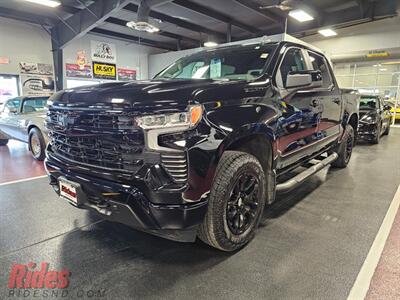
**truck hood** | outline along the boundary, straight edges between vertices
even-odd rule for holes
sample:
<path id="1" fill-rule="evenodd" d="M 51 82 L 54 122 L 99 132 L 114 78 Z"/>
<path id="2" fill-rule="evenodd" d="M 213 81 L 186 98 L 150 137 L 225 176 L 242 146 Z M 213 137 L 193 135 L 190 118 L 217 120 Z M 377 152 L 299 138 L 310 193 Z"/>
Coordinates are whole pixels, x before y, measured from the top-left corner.
<path id="1" fill-rule="evenodd" d="M 238 91 L 240 86 L 247 83 L 243 81 L 206 80 L 202 79 L 194 80 L 172 79 L 170 80 L 157 80 L 126 82 L 116 82 L 64 90 L 55 94 L 49 99 L 53 104 L 53 106 L 72 107 L 94 107 L 108 105 L 121 105 L 125 108 L 129 107 L 133 108 L 142 106 L 151 107 L 155 106 L 160 107 L 178 108 L 187 107 L 188 104 L 195 102 L 212 101 L 208 96 L 202 97 L 205 93 L 209 96 L 211 90 L 216 97 L 227 96 L 225 92 L 229 91 L 229 95 Z"/>

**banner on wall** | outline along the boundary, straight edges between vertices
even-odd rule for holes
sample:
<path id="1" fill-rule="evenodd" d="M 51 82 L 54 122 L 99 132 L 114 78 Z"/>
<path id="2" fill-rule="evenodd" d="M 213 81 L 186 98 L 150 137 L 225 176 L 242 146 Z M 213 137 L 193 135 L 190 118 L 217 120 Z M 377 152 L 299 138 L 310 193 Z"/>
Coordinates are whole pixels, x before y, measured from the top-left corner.
<path id="1" fill-rule="evenodd" d="M 93 62 L 93 77 L 99 79 L 116 80 L 116 65 L 114 64 L 95 62 Z"/>
<path id="2" fill-rule="evenodd" d="M 116 64 L 117 60 L 116 53 L 116 48 L 115 44 L 112 43 L 95 41 L 91 40 L 91 55 L 92 61 L 102 62 L 107 63 Z"/>
<path id="3" fill-rule="evenodd" d="M 65 65 L 66 73 L 66 77 L 75 78 L 92 78 L 92 68 L 90 64 L 85 64 L 83 67 L 83 68 L 79 65 L 78 64 L 66 63 Z"/>
<path id="4" fill-rule="evenodd" d="M 22 95 L 29 96 L 50 95 L 54 93 L 55 84 L 54 80 L 53 67 L 51 64 L 39 63 L 23 62 L 19 62 L 20 74 L 20 81 L 22 89 Z"/>
<path id="5" fill-rule="evenodd" d="M 22 89 L 22 94 L 25 96 L 52 95 L 54 91 L 55 85 L 53 77 L 49 76 L 42 76 L 26 74 L 21 74 L 20 77 Z"/>
<path id="6" fill-rule="evenodd" d="M 137 76 L 136 77 L 137 72 L 136 70 L 123 68 L 118 68 L 117 72 L 118 74 L 118 80 L 123 81 L 131 81 L 136 80 Z"/>
<path id="7" fill-rule="evenodd" d="M 20 62 L 19 64 L 20 70 L 20 74 L 27 74 L 40 75 L 44 75 L 53 76 L 53 68 L 51 64 L 38 63 L 24 62 Z"/>

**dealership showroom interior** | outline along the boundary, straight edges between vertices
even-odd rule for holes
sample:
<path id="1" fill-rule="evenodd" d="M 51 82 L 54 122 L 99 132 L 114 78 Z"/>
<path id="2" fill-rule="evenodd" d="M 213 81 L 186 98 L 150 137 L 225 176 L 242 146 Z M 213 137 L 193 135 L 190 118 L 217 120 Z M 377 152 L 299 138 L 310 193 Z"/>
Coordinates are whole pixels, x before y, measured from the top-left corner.
<path id="1" fill-rule="evenodd" d="M 323 299 L 375 300 L 400 299 L 400 0 L 0 0 L 0 299 Z"/>

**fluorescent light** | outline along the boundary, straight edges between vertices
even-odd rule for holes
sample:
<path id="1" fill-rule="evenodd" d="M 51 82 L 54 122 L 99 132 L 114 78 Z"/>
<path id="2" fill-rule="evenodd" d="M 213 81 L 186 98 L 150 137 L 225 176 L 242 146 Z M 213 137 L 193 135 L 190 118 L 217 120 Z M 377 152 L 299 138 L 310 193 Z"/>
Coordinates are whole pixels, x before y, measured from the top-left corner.
<path id="1" fill-rule="evenodd" d="M 337 34 L 334 30 L 330 29 L 322 29 L 318 31 L 319 33 L 325 37 L 329 37 L 336 36 Z"/>
<path id="2" fill-rule="evenodd" d="M 387 71 L 387 69 L 385 68 L 382 68 L 378 70 L 382 71 Z"/>
<path id="3" fill-rule="evenodd" d="M 295 19 L 300 22 L 304 22 L 313 20 L 315 18 L 303 10 L 301 9 L 297 9 L 289 12 L 289 16 Z"/>
<path id="4" fill-rule="evenodd" d="M 23 1 L 29 2 L 46 6 L 52 7 L 56 7 L 62 4 L 58 1 L 52 0 L 25 0 Z"/>
<path id="5" fill-rule="evenodd" d="M 214 47 L 218 45 L 216 42 L 210 41 L 208 41 L 204 43 L 204 46 L 207 47 Z"/>

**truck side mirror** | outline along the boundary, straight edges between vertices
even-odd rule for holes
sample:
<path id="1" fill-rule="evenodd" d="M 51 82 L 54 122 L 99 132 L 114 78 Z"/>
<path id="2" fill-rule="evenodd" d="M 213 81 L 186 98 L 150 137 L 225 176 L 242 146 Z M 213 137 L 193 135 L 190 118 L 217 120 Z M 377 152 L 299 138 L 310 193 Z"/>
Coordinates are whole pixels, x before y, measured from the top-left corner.
<path id="1" fill-rule="evenodd" d="M 285 88 L 288 89 L 293 89 L 307 87 L 321 87 L 322 85 L 322 75 L 320 71 L 300 71 L 296 72 L 290 72 L 287 76 L 287 78 Z"/>

